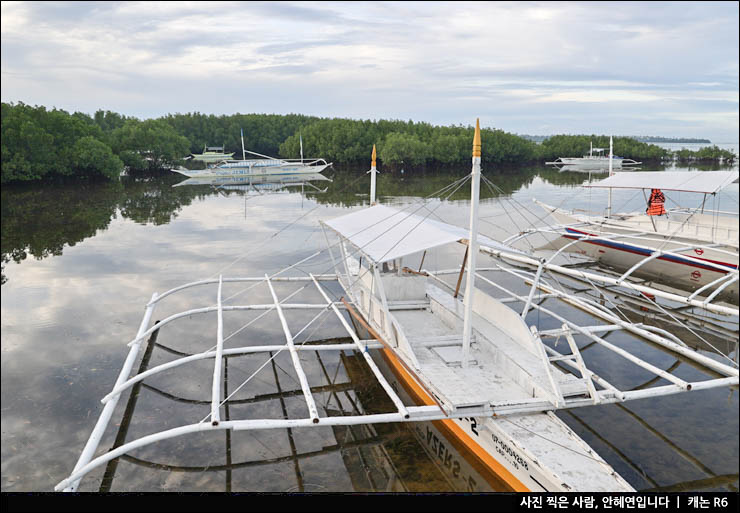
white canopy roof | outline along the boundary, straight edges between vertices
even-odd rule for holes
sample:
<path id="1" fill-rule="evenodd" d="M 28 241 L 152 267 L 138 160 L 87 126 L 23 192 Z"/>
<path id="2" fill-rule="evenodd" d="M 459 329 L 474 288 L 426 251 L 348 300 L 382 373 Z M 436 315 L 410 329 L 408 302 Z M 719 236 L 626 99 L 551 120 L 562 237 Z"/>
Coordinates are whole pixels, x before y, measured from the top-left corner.
<path id="1" fill-rule="evenodd" d="M 703 193 L 715 193 L 739 178 L 739 171 L 693 171 L 683 172 L 679 171 L 649 172 L 634 171 L 630 172 L 620 172 L 598 182 L 586 185 L 584 187 L 617 188 L 646 189 L 656 189 Z"/>
<path id="2" fill-rule="evenodd" d="M 377 263 L 382 263 L 446 244 L 469 238 L 469 230 L 430 219 L 420 215 L 411 214 L 418 208 L 410 208 L 403 211 L 382 205 L 377 205 L 330 220 L 324 223 L 361 250 L 366 255 Z M 509 251 L 518 252 L 513 249 L 485 236 L 478 235 L 479 244 Z"/>

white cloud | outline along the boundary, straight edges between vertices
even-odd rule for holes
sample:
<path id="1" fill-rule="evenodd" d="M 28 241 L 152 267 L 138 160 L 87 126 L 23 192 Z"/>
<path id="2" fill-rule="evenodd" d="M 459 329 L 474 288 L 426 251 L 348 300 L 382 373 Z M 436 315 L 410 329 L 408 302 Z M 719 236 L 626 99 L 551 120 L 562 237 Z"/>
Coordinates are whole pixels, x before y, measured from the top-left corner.
<path id="1" fill-rule="evenodd" d="M 628 126 L 641 115 L 685 108 L 686 112 L 736 110 L 738 101 L 738 15 L 736 6 L 725 3 L 676 3 L 418 2 L 259 2 L 204 4 L 199 2 L 47 3 L 2 2 L 2 99 L 90 112 L 102 108 L 150 118 L 170 112 L 302 112 L 319 116 L 362 117 L 414 119 L 435 123 L 464 122 L 481 111 L 477 98 L 495 119 L 527 118 L 546 105 L 550 108 L 548 124 L 557 132 L 558 116 L 581 116 L 587 129 L 591 109 L 595 104 L 619 103 L 620 126 Z M 737 138 L 737 122 L 728 133 L 706 133 L 705 137 Z M 678 135 L 667 121 L 661 135 Z"/>

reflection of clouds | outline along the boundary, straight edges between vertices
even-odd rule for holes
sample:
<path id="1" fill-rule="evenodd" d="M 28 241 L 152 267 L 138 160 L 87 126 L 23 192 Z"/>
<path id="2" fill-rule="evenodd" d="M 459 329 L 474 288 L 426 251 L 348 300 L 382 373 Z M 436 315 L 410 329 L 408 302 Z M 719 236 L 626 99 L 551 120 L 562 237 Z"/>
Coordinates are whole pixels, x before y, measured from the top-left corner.
<path id="1" fill-rule="evenodd" d="M 349 209 L 323 205 L 279 235 L 270 236 L 317 205 L 295 193 L 249 198 L 244 219 L 244 197 L 209 196 L 193 200 L 169 225 L 143 225 L 118 217 L 105 230 L 64 250 L 63 255 L 8 265 L 10 279 L 2 290 L 2 491 L 49 490 L 70 472 L 102 408 L 100 399 L 110 391 L 122 364 L 151 294 L 211 275 L 244 254 L 248 256 L 223 273 L 230 276 L 257 276 L 280 269 L 323 246 L 323 234 L 317 232 L 318 241 L 300 244 L 321 219 L 329 219 Z M 674 440 L 687 444 L 719 473 L 737 456 L 715 463 L 715 455 L 737 450 L 737 400 L 727 407 L 726 391 L 706 392 L 697 407 L 694 394 L 669 398 L 669 407 L 652 410 L 652 402 L 637 410 L 667 431 Z M 113 490 L 223 490 L 223 473 L 192 473 L 175 476 L 121 461 Z M 225 433 L 183 437 L 137 451 L 134 456 L 158 462 L 197 465 L 223 463 Z M 209 407 L 174 404 L 144 387 L 129 437 L 187 423 L 204 418 Z M 159 341 L 185 351 L 205 350 L 215 344 L 215 315 L 207 314 L 180 321 L 161 333 Z M 279 457 L 289 454 L 286 430 L 274 430 L 254 433 L 234 432 L 234 462 Z M 291 461 L 234 471 L 234 487 L 241 490 L 286 491 L 296 484 Z M 209 399 L 211 374 L 208 361 L 181 368 L 182 374 L 168 373 L 146 382 L 190 399 Z M 512 194 L 520 204 L 531 205 L 531 196 L 567 201 L 568 207 L 587 207 L 605 201 L 605 193 L 594 192 L 590 199 L 575 188 L 552 185 L 537 177 Z M 191 307 L 216 304 L 215 285 L 168 297 L 155 311 L 154 320 Z M 226 343 L 228 348 L 260 341 L 278 344 L 284 340 L 274 312 Z M 331 486 L 315 477 L 330 471 L 325 466 L 340 469 L 336 491 L 352 489 L 338 453 L 302 463 L 301 468 L 313 475 L 305 480 Z M 463 226 L 468 222 L 468 201 L 432 201 L 436 214 L 446 221 Z M 312 451 L 334 443 L 330 429 L 296 430 L 299 450 Z M 231 386 L 242 382 L 265 360 L 265 355 L 229 360 Z M 282 416 L 278 401 L 245 405 L 231 409 L 232 417 Z M 460 263 L 463 247 L 453 247 L 427 255 L 425 266 L 447 268 Z M 268 289 L 262 284 L 232 300 L 229 304 L 272 303 Z M 272 370 L 269 365 L 250 382 L 249 393 L 274 393 Z M 286 352 L 277 358 L 282 389 L 297 389 Z M 100 447 L 104 450 L 111 447 L 128 395 L 122 397 Z M 259 314 L 229 313 L 224 318 L 226 336 Z M 481 203 L 481 216 L 499 214 L 512 204 L 503 198 L 494 198 Z M 311 384 L 324 384 L 323 372 L 311 357 L 301 354 Z M 600 432 L 613 433 L 615 422 L 601 422 L 597 410 L 581 410 Z M 311 339 L 343 333 L 332 316 Z M 300 311 L 289 317 L 291 330 L 298 331 L 314 314 Z M 83 490 L 96 490 L 102 476 L 102 469 L 83 481 Z M 294 397 L 286 403 L 292 414 L 305 413 L 305 401 Z M 299 288 L 301 284 L 276 284 L 276 293 L 282 298 Z M 169 361 L 173 356 L 156 349 L 150 366 Z M 410 195 L 386 198 L 401 208 L 416 199 Z M 226 284 L 225 297 L 248 288 L 247 284 Z M 329 269 L 329 262 L 323 257 L 324 268 L 301 267 L 317 274 Z M 324 362 L 332 377 L 337 362 L 328 357 Z M 489 234 L 496 228 L 482 222 L 481 231 Z M 646 454 L 653 454 L 656 446 L 646 443 Z M 615 192 L 615 203 L 630 199 Z M 684 417 L 669 421 L 664 419 L 678 412 Z M 307 294 L 299 293 L 295 302 L 307 300 Z M 700 411 L 687 420 L 685 411 Z M 738 187 L 731 188 L 736 204 Z M 237 397 L 249 397 L 244 389 Z M 256 247 L 268 237 L 270 243 Z M 340 369 L 338 382 L 345 381 Z M 492 219 L 498 223 L 507 216 Z"/>
<path id="2" fill-rule="evenodd" d="M 128 350 L 125 344 L 134 337 L 144 306 L 154 290 L 159 292 L 209 275 L 241 254 L 239 250 L 267 237 L 315 205 L 297 194 L 260 197 L 248 200 L 248 211 L 255 221 L 243 219 L 243 198 L 207 197 L 185 209 L 182 216 L 166 226 L 146 226 L 119 218 L 112 220 L 107 230 L 65 249 L 62 256 L 11 264 L 7 271 L 11 278 L 3 287 L 2 316 L 3 490 L 49 490 L 71 470 L 102 408 L 99 399 L 110 391 Z M 264 247 L 257 252 L 260 262 L 249 258 L 226 273 L 231 276 L 258 275 L 291 262 L 291 236 L 318 222 L 313 214 L 286 233 L 272 238 L 277 248 Z M 185 369 L 186 375 L 200 375 L 203 379 L 181 380 L 170 372 L 151 382 L 189 398 L 210 398 L 210 371 L 195 373 L 198 364 Z M 183 329 L 163 331 L 162 340 L 197 334 L 190 348 L 204 350 L 215 344 L 215 316 L 205 314 Z M 284 341 L 275 319 L 266 316 L 253 335 L 276 344 Z M 160 429 L 156 408 L 172 408 L 155 400 L 153 410 L 142 401 L 145 419 L 140 435 Z M 155 310 L 155 320 L 191 306 L 173 295 Z M 131 465 L 130 489 L 150 489 L 151 485 L 136 466 Z M 199 420 L 209 411 L 201 405 L 189 419 L 180 410 L 173 419 L 174 426 Z M 272 303 L 268 290 L 257 286 L 251 295 L 239 297 L 239 304 L 262 298 L 265 303 Z M 208 298 L 197 291 L 190 295 L 199 306 L 215 304 L 215 287 L 207 287 Z M 231 369 L 235 380 L 246 378 L 250 365 L 236 361 Z M 285 433 L 257 434 L 268 446 L 285 447 L 278 439 Z M 272 381 L 269 366 L 256 376 L 257 389 Z M 230 314 L 227 323 L 234 331 L 250 317 Z M 167 449 L 152 449 L 158 460 L 168 461 Z M 108 431 L 100 447 L 110 447 L 114 434 Z M 101 472 L 87 481 L 88 488 L 99 483 Z M 118 405 L 114 420 L 121 417 L 126 397 Z M 236 337 L 227 346 L 251 342 Z M 152 364 L 161 363 L 162 352 L 156 352 Z M 242 286 L 234 285 L 227 289 L 228 294 L 240 290 Z M 278 287 L 278 294 L 286 294 L 294 289 Z M 312 371 L 311 378 L 321 382 L 321 376 Z M 195 450 L 195 455 L 207 455 L 208 450 Z M 317 215 L 334 209 L 320 207 Z M 286 388 L 293 382 L 285 376 Z M 260 489 L 273 489 L 266 483 Z"/>
<path id="3" fill-rule="evenodd" d="M 731 126 L 715 128 L 713 124 L 693 124 L 681 118 L 667 117 L 650 129 L 666 135 L 688 136 L 737 137 L 738 11 L 731 3 L 629 3 L 616 10 L 610 4 L 429 3 L 421 10 L 411 4 L 333 3 L 320 5 L 300 3 L 239 3 L 240 16 L 232 16 L 233 4 L 213 5 L 152 3 L 62 4 L 5 2 L 2 6 L 3 101 L 18 100 L 92 112 L 105 103 L 105 108 L 147 117 L 182 111 L 182 104 L 202 112 L 229 112 L 245 98 L 260 98 L 258 110 L 269 112 L 303 112 L 323 116 L 411 119 L 447 124 L 480 116 L 484 121 L 513 132 L 532 133 L 547 130 L 541 119 L 556 126 L 555 132 L 638 133 L 631 116 L 643 114 L 658 118 L 662 112 L 735 112 Z M 599 101 L 620 103 L 619 109 L 593 114 L 593 106 L 582 98 L 595 93 Z M 76 85 L 50 91 L 48 83 Z M 493 100 L 482 113 L 479 98 Z M 466 89 L 472 82 L 481 89 L 476 95 Z M 250 31 L 244 31 L 243 16 L 250 18 Z M 296 81 L 295 76 L 309 76 L 311 81 Z M 85 105 L 83 97 L 99 103 Z M 373 66 L 370 81 L 366 67 Z"/>

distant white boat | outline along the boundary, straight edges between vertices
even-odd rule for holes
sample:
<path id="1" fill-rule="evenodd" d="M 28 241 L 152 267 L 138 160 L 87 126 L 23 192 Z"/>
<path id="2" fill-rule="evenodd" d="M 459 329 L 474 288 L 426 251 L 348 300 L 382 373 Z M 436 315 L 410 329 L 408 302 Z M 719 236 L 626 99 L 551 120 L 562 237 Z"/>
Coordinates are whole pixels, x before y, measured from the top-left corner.
<path id="1" fill-rule="evenodd" d="M 180 166 L 171 170 L 192 178 L 209 178 L 239 176 L 291 175 L 300 174 L 313 174 L 320 173 L 332 164 L 321 158 L 311 159 L 287 159 L 276 158 L 250 151 L 244 149 L 243 131 L 242 134 L 242 144 L 243 160 L 224 159 L 200 170 L 191 170 Z M 261 157 L 256 159 L 246 159 L 246 152 Z M 302 153 L 302 141 L 301 143 L 301 155 Z"/>
<path id="2" fill-rule="evenodd" d="M 614 155 L 607 156 L 603 155 L 605 148 L 594 148 L 591 142 L 590 153 L 581 157 L 560 157 L 554 161 L 550 162 L 546 162 L 546 165 L 552 165 L 575 166 L 580 168 L 603 169 L 607 169 L 611 158 L 613 168 L 621 168 L 624 166 L 630 166 L 642 164 L 643 163 L 634 160 Z"/>

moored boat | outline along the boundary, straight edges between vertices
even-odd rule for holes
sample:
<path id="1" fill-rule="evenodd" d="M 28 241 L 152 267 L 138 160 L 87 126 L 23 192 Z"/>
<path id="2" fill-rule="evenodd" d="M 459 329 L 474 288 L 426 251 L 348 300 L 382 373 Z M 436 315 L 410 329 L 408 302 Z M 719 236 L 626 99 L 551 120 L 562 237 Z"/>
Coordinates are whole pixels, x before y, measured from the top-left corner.
<path id="1" fill-rule="evenodd" d="M 554 161 L 546 162 L 546 165 L 565 166 L 582 169 L 607 169 L 611 163 L 612 168 L 621 168 L 624 166 L 635 166 L 643 163 L 635 160 L 614 155 L 610 152 L 608 156 L 603 155 L 605 148 L 594 148 L 592 142 L 590 146 L 589 154 L 582 157 L 559 157 Z"/>
<path id="2" fill-rule="evenodd" d="M 336 273 L 320 276 L 298 268 L 326 250 L 319 251 L 273 274 L 262 277 L 206 279 L 154 295 L 146 306 L 145 314 L 115 386 L 103 400 L 104 409 L 71 475 L 57 485 L 56 490 L 76 491 L 80 479 L 94 469 L 130 451 L 165 439 L 220 430 L 254 430 L 292 428 L 317 428 L 368 423 L 438 421 L 476 455 L 478 463 L 494 470 L 512 489 L 523 491 L 630 491 L 634 488 L 553 413 L 557 410 L 613 403 L 738 384 L 738 368 L 709 359 L 714 372 L 709 379 L 688 382 L 603 339 L 599 334 L 627 328 L 654 342 L 663 338 L 643 328 L 626 324 L 583 326 L 542 305 L 542 299 L 566 299 L 586 311 L 595 309 L 593 303 L 553 289 L 543 281 L 543 266 L 533 275 L 500 265 L 496 268 L 529 285 L 524 293 L 510 291 L 502 284 L 480 275 L 475 261 L 481 244 L 498 249 L 505 257 L 519 256 L 519 252 L 478 234 L 477 216 L 480 169 L 480 131 L 476 125 L 472 174 L 453 184 L 456 190 L 471 178 L 471 222 L 468 230 L 429 218 L 435 212 L 422 202 L 414 213 L 375 204 L 372 192 L 370 207 L 322 223 L 340 242 L 326 244 Z M 150 376 L 210 358 L 214 361 L 210 413 L 195 423 L 174 427 L 134 439 L 96 457 L 97 446 L 121 395 Z M 222 361 L 225 355 L 266 353 L 271 355 L 283 351 L 289 353 L 305 404 L 304 412 L 289 418 L 287 410 L 279 418 L 221 418 L 221 410 L 231 397 L 222 390 Z M 303 351 L 350 351 L 361 356 L 393 404 L 391 412 L 334 416 L 321 414 L 298 354 Z M 130 372 L 143 340 L 179 319 L 208 312 L 217 316 L 216 345 L 200 353 L 182 356 L 130 377 Z M 584 337 L 669 383 L 620 391 L 603 373 L 595 374 L 586 365 L 573 336 Z M 246 337 L 247 347 L 225 347 L 223 314 L 250 310 L 276 313 L 286 342 L 281 345 L 255 345 L 255 337 Z M 323 313 L 333 313 L 352 343 L 295 344 L 295 326 L 287 321 L 286 311 L 313 310 L 320 313 L 301 329 L 301 333 Z M 449 244 L 467 247 L 456 288 L 421 266 L 417 272 L 402 266 L 405 259 Z M 150 327 L 153 311 L 162 300 L 182 290 L 217 285 L 215 305 L 175 313 Z M 225 306 L 222 294 L 223 284 L 241 282 L 264 285 L 273 303 Z M 527 313 L 534 310 L 550 317 L 550 328 L 542 331 L 527 322 Z M 317 302 L 289 303 L 289 298 L 313 285 Z M 277 283 L 306 283 L 303 287 L 281 299 L 275 289 Z M 543 343 L 547 339 L 564 339 L 568 354 Z M 348 299 L 340 298 L 321 282 L 338 282 Z M 359 329 L 352 329 L 342 308 L 373 337 L 365 338 Z M 494 297 L 475 282 L 504 292 L 506 297 Z M 393 387 L 396 382 L 414 402 L 409 405 Z M 298 276 L 278 276 L 291 269 L 302 271 Z M 467 268 L 466 288 L 459 288 Z M 524 308 L 514 310 L 511 303 L 522 303 Z M 700 355 L 686 355 L 700 363 Z M 254 373 L 237 390 L 248 384 Z"/>
<path id="3" fill-rule="evenodd" d="M 313 174 L 320 173 L 332 164 L 322 158 L 298 159 L 284 159 L 272 157 L 249 151 L 244 148 L 243 130 L 241 135 L 243 159 L 239 160 L 209 158 L 206 162 L 210 164 L 204 169 L 192 170 L 181 167 L 173 168 L 172 171 L 182 174 L 190 178 L 203 178 L 265 176 L 307 174 Z M 247 153 L 260 157 L 255 159 L 246 159 Z"/>
<path id="4" fill-rule="evenodd" d="M 562 235 L 541 248 L 579 253 L 623 272 L 630 271 L 622 279 L 633 276 L 668 285 L 692 292 L 738 304 L 738 218 L 727 213 L 706 211 L 702 206 L 690 209 L 681 208 L 667 209 L 664 215 L 648 215 L 644 212 L 610 213 L 611 204 L 603 215 L 564 210 L 536 201 L 557 222 L 551 233 Z M 737 171 L 668 172 L 617 173 L 601 181 L 583 186 L 593 188 L 675 191 L 703 194 L 716 194 L 739 177 Z"/>

